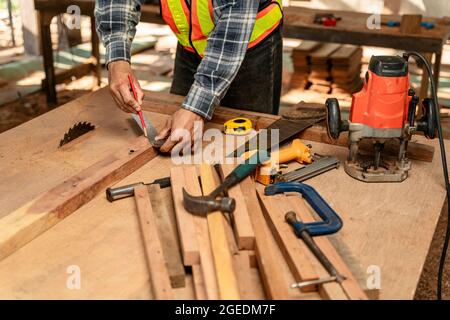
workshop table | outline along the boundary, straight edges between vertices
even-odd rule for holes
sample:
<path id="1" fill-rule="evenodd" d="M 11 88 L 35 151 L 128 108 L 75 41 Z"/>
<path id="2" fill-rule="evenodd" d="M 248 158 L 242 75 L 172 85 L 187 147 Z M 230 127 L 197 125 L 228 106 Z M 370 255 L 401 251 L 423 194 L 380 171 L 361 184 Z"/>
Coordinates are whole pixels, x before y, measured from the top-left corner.
<path id="1" fill-rule="evenodd" d="M 0 299 L 104 299 L 108 298 L 141 299 L 151 298 L 148 272 L 133 197 L 109 204 L 102 189 L 95 198 L 19 249 L 0 261 Z M 364 273 L 369 266 L 379 267 L 381 279 L 380 299 L 412 299 L 414 294 L 445 199 L 445 195 L 439 154 L 437 150 L 432 162 L 413 161 L 409 179 L 401 183 L 369 184 L 354 180 L 345 173 L 342 167 L 308 180 L 341 216 L 344 224 L 343 229 L 334 237 L 361 267 Z M 107 89 L 101 89 L 64 105 L 4 133 L 0 134 L 0 177 L 0 222 L 12 212 L 48 190 L 118 150 L 130 147 L 140 134 L 130 116 L 116 108 Z M 172 165 L 170 157 L 158 155 L 117 184 L 121 185 L 139 181 L 149 181 L 167 176 Z M 148 116 L 159 130 L 169 115 L 149 111 L 178 106 L 183 98 L 166 93 L 147 93 L 143 106 Z M 80 121 L 88 121 L 97 126 L 95 130 L 59 149 L 59 142 L 68 128 Z M 321 154 L 335 155 L 344 161 L 348 149 L 311 141 L 314 151 Z M 77 267 L 81 272 L 81 289 L 69 289 L 66 284 Z M 185 289 L 174 290 L 178 298 L 192 297 L 189 284 Z M 430 141 L 415 135 L 414 140 L 437 147 L 437 141 Z M 209 127 L 222 127 L 216 123 L 208 123 Z"/>

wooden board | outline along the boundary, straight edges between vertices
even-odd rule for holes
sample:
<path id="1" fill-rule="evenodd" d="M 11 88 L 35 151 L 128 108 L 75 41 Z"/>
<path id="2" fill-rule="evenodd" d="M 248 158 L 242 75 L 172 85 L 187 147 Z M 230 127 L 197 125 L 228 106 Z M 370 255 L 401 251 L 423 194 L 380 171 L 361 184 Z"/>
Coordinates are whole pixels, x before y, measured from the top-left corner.
<path id="1" fill-rule="evenodd" d="M 344 275 L 346 279 L 340 285 L 349 299 L 354 300 L 364 300 L 368 298 L 357 282 L 351 271 L 326 236 L 315 237 L 316 243 L 328 258 L 332 264 L 336 267 L 340 274 Z M 295 195 L 292 195 L 287 198 L 294 210 L 301 220 L 307 223 L 316 221 L 316 220 L 304 201 L 299 197 Z"/>
<path id="2" fill-rule="evenodd" d="M 159 233 L 156 224 L 156 216 L 153 211 L 148 191 L 146 186 L 142 185 L 135 188 L 134 193 L 139 221 L 140 222 L 141 232 L 144 244 L 151 282 L 152 290 L 154 297 L 159 300 L 166 300 L 173 299 L 172 290 L 168 272 Z"/>
<path id="3" fill-rule="evenodd" d="M 156 222 L 156 224 L 161 241 L 162 248 L 168 271 L 172 287 L 175 288 L 185 287 L 185 270 L 183 265 L 177 230 L 176 221 L 171 188 L 169 187 L 162 189 L 157 185 L 150 185 L 148 188 L 150 198 Z"/>
<path id="4" fill-rule="evenodd" d="M 258 190 L 258 197 L 262 203 L 263 211 L 266 220 L 289 267 L 294 276 L 296 282 L 300 282 L 314 280 L 318 279 L 319 277 L 309 258 L 306 254 L 308 248 L 300 241 L 296 237 L 290 225 L 285 222 L 284 215 L 291 210 L 286 204 L 286 200 L 284 196 L 280 195 L 269 197 L 264 195 L 263 188 L 259 187 Z M 316 287 L 312 286 L 303 289 L 303 291 L 315 291 Z"/>
<path id="5" fill-rule="evenodd" d="M 262 211 L 256 194 L 255 183 L 249 176 L 241 182 L 241 187 L 245 198 L 255 234 L 256 254 L 258 265 L 265 289 L 267 297 L 271 299 L 289 299 L 289 284 L 286 275 L 280 272 L 280 263 L 275 258 L 279 256 L 278 249 L 275 243 L 271 241 L 271 236 L 270 231 L 264 219 Z"/>
<path id="6" fill-rule="evenodd" d="M 185 210 L 183 204 L 183 195 L 182 190 L 188 186 L 183 167 L 179 166 L 171 168 L 170 173 L 173 195 L 174 206 L 176 214 L 176 219 L 182 252 L 183 260 L 185 266 L 191 266 L 200 263 L 199 247 L 196 235 L 196 227 L 194 221 L 194 216 Z"/>
<path id="7" fill-rule="evenodd" d="M 85 204 L 111 184 L 122 179 L 156 156 L 156 151 L 148 144 L 148 140 L 144 138 L 138 138 L 135 142 L 98 162 L 61 183 L 50 190 L 44 192 L 38 197 L 0 220 L 0 259 L 4 258 L 47 230 Z"/>
<path id="8" fill-rule="evenodd" d="M 201 289 L 195 290 L 200 293 L 200 295 L 206 299 L 213 300 L 217 300 L 219 297 L 218 286 L 215 267 L 214 264 L 211 243 L 209 234 L 207 218 L 206 217 L 194 216 L 194 221 L 196 232 L 196 237 L 199 249 L 199 260 L 201 268 L 200 269 L 193 267 L 193 271 L 199 271 L 194 274 L 194 280 L 196 273 L 202 272 L 198 277 L 201 277 L 203 290 Z M 202 191 L 200 187 L 197 169 L 193 166 L 184 166 L 184 175 L 188 192 L 193 195 L 198 196 L 202 195 Z M 204 291 L 204 294 L 199 292 Z"/>
<path id="9" fill-rule="evenodd" d="M 255 237 L 253 229 L 243 193 L 240 184 L 232 187 L 228 190 L 229 197 L 234 198 L 236 202 L 236 208 L 232 216 L 234 230 L 239 250 L 250 250 L 254 249 L 255 241 Z M 229 175 L 234 169 L 236 165 L 222 165 L 222 169 L 225 176 Z"/>
<path id="10" fill-rule="evenodd" d="M 226 222 L 221 212 L 210 212 L 207 216 L 209 232 L 215 267 L 219 294 L 219 298 L 226 300 L 240 299 L 239 289 L 237 279 L 234 268 L 230 249 L 225 231 L 225 226 Z M 213 191 L 219 183 L 214 176 L 214 170 L 212 166 L 204 164 L 200 166 L 200 174 L 203 194 L 206 195 Z"/>

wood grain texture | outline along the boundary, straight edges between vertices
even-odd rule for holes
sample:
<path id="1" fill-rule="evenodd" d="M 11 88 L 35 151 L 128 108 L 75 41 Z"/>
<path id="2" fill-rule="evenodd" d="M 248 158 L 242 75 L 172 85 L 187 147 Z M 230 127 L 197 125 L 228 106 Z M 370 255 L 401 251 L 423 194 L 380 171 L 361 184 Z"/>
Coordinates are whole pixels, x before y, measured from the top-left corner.
<path id="1" fill-rule="evenodd" d="M 326 283 L 322 285 L 318 288 L 319 293 L 322 299 L 331 300 L 347 300 L 348 298 L 344 291 L 342 287 L 337 283 L 331 282 L 333 283 Z M 325 269 L 315 257 L 313 253 L 303 244 L 303 258 L 310 262 L 319 278 L 325 278 L 330 277 L 328 273 Z M 278 199 L 278 201 L 285 201 L 286 206 L 290 208 L 289 210 L 297 211 L 298 207 L 292 205 L 292 202 L 288 202 L 288 199 L 283 195 L 281 195 L 277 198 L 284 197 L 282 200 Z M 294 235 L 292 230 L 285 230 L 290 234 L 289 237 L 291 242 L 296 242 L 297 244 L 301 241 Z M 258 194 L 261 195 L 263 190 L 262 186 L 257 186 Z M 294 196 L 289 199 L 295 198 Z"/>
<path id="2" fill-rule="evenodd" d="M 156 151 L 148 144 L 148 140 L 144 138 L 138 138 L 134 143 L 105 158 L 66 180 L 50 190 L 43 193 L 35 199 L 4 217 L 0 221 L 0 259 L 4 258 L 59 222 L 89 201 L 101 191 L 111 184 L 122 179 L 156 156 Z"/>
<path id="3" fill-rule="evenodd" d="M 170 173 L 173 195 L 174 206 L 176 214 L 179 237 L 182 251 L 183 261 L 185 266 L 191 266 L 200 263 L 199 247 L 196 235 L 196 227 L 194 221 L 194 216 L 184 209 L 182 192 L 183 188 L 187 187 L 187 182 L 184 173 L 184 168 L 179 166 L 171 168 Z"/>
<path id="4" fill-rule="evenodd" d="M 256 255 L 261 276 L 267 297 L 270 299 L 289 299 L 289 284 L 285 275 L 280 270 L 280 264 L 277 260 L 277 255 L 282 256 L 277 251 L 279 250 L 276 245 L 271 239 L 272 236 L 264 218 L 257 196 L 255 187 L 255 183 L 249 176 L 240 183 L 247 205 L 255 235 Z"/>
<path id="5" fill-rule="evenodd" d="M 240 299 L 239 287 L 238 286 L 237 277 L 234 269 L 232 257 L 226 234 L 225 228 L 226 220 L 220 211 L 208 213 L 207 217 L 211 246 L 213 254 L 219 293 L 219 299 L 232 300 Z M 218 182 L 214 176 L 214 170 L 212 166 L 204 164 L 200 165 L 200 172 L 203 194 L 208 194 L 214 190 L 218 184 Z"/>
<path id="6" fill-rule="evenodd" d="M 99 195 L 66 218 L 0 262 L 0 298 L 8 299 L 152 299 L 151 290 L 133 197 L 110 204 L 103 194 Z M 352 179 L 340 168 L 308 180 L 343 218 L 344 227 L 336 236 L 344 243 L 363 270 L 373 265 L 380 267 L 381 273 L 380 299 L 412 299 L 419 279 L 445 198 L 445 189 L 442 183 L 442 173 L 438 152 L 431 162 L 413 161 L 410 177 L 406 181 L 396 184 L 366 184 Z M 5 217 L 41 194 L 109 155 L 111 151 L 128 146 L 140 133 L 133 122 L 127 121 L 128 116 L 115 107 L 106 87 L 59 107 L 0 135 L 1 176 L 0 193 L 0 217 Z M 166 176 L 173 165 L 169 157 L 158 156 L 119 182 L 117 186 L 144 180 L 148 182 Z M 61 150 L 57 147 L 62 135 L 71 126 L 78 121 L 88 121 L 96 125 L 95 134 L 68 150 Z M 66 268 L 72 265 L 79 265 L 83 274 L 81 290 L 68 290 L 66 286 L 67 275 Z M 312 145 L 316 153 L 337 156 L 342 162 L 347 158 L 348 149 L 316 142 Z M 186 274 L 186 287 L 173 290 L 177 299 L 195 299 L 191 275 Z M 169 115 L 146 111 L 157 129 L 161 129 Z M 437 142 L 416 136 L 414 142 L 435 149 Z M 153 92 L 146 95 L 146 105 L 151 111 L 152 101 Z M 279 265 L 274 264 L 272 277 L 278 277 Z M 281 278 L 292 277 L 288 269 Z M 207 128 L 217 126 L 208 122 Z M 294 298 L 306 298 L 303 294 Z M 286 279 L 287 287 L 292 280 Z M 157 98 L 154 103 L 161 104 Z"/>
<path id="7" fill-rule="evenodd" d="M 233 229 L 234 230 L 238 247 L 241 250 L 250 250 L 254 249 L 255 243 L 255 237 L 253 228 L 248 211 L 243 193 L 240 185 L 239 184 L 229 188 L 228 193 L 229 197 L 234 198 L 236 202 L 236 209 L 232 215 Z M 226 176 L 230 174 L 234 169 L 236 165 L 222 165 L 223 174 Z"/>
<path id="8" fill-rule="evenodd" d="M 155 298 L 159 300 L 166 300 L 173 299 L 172 289 L 167 268 L 159 233 L 156 224 L 156 217 L 153 211 L 148 191 L 146 186 L 142 185 L 134 189 L 134 194 L 138 216 L 140 223 L 141 232 L 144 244 L 151 282 L 152 291 Z"/>
<path id="9" fill-rule="evenodd" d="M 263 207 L 263 212 L 267 222 L 287 263 L 297 282 L 308 281 L 318 279 L 319 277 L 309 258 L 306 254 L 307 248 L 295 235 L 290 225 L 286 223 L 284 217 L 287 212 L 291 210 L 287 204 L 284 195 L 265 196 L 262 188 L 257 188 L 258 195 Z M 315 286 L 303 288 L 304 292 L 317 290 Z"/>
<path id="10" fill-rule="evenodd" d="M 176 288 L 185 287 L 185 270 L 183 265 L 177 230 L 175 212 L 173 204 L 171 187 L 161 189 L 159 185 L 149 185 L 148 189 L 157 228 L 161 241 L 162 248 L 168 271 L 172 287 Z"/>
<path id="11" fill-rule="evenodd" d="M 210 238 L 209 234 L 207 218 L 199 216 L 194 216 L 194 221 L 196 233 L 196 237 L 199 249 L 199 261 L 201 268 L 196 270 L 201 273 L 202 287 L 204 287 L 202 295 L 206 299 L 213 300 L 217 300 L 219 297 L 217 280 L 215 267 L 214 264 Z M 202 195 L 202 191 L 200 187 L 197 170 L 195 166 L 187 166 L 183 167 L 186 184 L 186 188 L 190 194 L 199 196 Z M 196 278 L 194 273 L 194 280 Z M 194 265 L 193 270 L 194 272 Z"/>

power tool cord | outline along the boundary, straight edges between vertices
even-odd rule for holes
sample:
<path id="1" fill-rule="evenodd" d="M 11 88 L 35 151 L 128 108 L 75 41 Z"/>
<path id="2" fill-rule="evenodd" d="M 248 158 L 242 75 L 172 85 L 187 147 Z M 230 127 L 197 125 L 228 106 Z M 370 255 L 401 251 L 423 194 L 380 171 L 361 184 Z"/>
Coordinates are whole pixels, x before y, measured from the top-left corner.
<path id="1" fill-rule="evenodd" d="M 430 81 L 431 90 L 434 102 L 434 110 L 436 117 L 436 123 L 438 134 L 443 173 L 444 173 L 445 185 L 447 193 L 447 204 L 448 208 L 447 215 L 448 215 L 447 226 L 444 243 L 440 259 L 437 283 L 437 299 L 442 300 L 442 291 L 443 273 L 449 244 L 450 234 L 450 185 L 447 161 L 446 156 L 444 140 L 442 130 L 440 115 L 438 98 L 432 69 L 429 61 L 421 54 L 417 52 L 412 51 L 404 54 L 407 60 L 411 56 L 418 58 L 425 65 Z"/>

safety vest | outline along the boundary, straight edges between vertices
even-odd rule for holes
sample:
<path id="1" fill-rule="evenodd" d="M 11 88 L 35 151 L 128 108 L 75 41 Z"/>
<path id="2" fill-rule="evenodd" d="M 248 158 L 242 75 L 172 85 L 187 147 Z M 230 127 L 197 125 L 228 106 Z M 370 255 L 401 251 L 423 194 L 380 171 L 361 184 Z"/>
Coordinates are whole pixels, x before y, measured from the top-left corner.
<path id="1" fill-rule="evenodd" d="M 185 49 L 203 56 L 207 43 L 208 36 L 215 26 L 212 0 L 191 0 L 190 8 L 185 0 L 160 0 L 161 6 L 161 13 L 164 20 L 170 27 L 177 37 L 180 43 Z M 258 12 L 254 28 L 249 43 L 248 48 L 254 47 L 268 36 L 281 22 L 283 17 L 282 8 L 282 0 L 274 0 Z"/>

